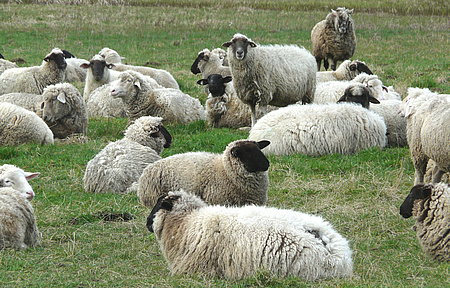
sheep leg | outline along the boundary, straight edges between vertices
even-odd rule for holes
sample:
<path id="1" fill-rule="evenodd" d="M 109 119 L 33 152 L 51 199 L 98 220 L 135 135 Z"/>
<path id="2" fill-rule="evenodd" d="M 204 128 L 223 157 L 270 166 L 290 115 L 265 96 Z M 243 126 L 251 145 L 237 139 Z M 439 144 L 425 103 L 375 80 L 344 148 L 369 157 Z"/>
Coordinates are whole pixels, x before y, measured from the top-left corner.
<path id="1" fill-rule="evenodd" d="M 250 105 L 249 103 L 251 110 L 251 126 L 253 127 L 255 125 L 256 121 L 256 105 L 255 103 L 251 103 Z"/>
<path id="2" fill-rule="evenodd" d="M 317 71 L 321 71 L 320 70 L 322 59 L 321 58 L 316 57 L 317 69 Z"/>
<path id="3" fill-rule="evenodd" d="M 324 59 L 324 66 L 325 70 L 328 70 L 329 66 L 329 64 L 328 59 Z"/>
<path id="4" fill-rule="evenodd" d="M 424 173 L 425 175 L 428 160 L 427 158 L 423 158 L 421 159 L 416 159 L 416 161 L 414 161 L 415 175 L 415 180 L 414 185 L 423 184 L 424 182 Z"/>
<path id="5" fill-rule="evenodd" d="M 336 67 L 337 61 L 336 61 L 332 58 L 330 59 L 331 65 L 331 70 L 335 71 L 336 69 Z"/>
<path id="6" fill-rule="evenodd" d="M 437 167 L 437 164 L 435 168 L 433 171 L 433 176 L 432 183 L 438 183 L 442 180 L 441 179 L 445 172 Z"/>

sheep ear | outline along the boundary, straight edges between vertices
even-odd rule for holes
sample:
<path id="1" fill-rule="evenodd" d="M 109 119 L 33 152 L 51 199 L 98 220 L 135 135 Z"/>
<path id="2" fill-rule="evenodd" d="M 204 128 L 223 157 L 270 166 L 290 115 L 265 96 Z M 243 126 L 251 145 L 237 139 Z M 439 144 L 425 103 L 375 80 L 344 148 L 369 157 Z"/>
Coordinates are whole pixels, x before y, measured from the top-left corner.
<path id="1" fill-rule="evenodd" d="M 348 14 L 352 14 L 354 10 L 355 9 L 350 9 L 352 10 L 347 10 L 347 12 Z"/>
<path id="2" fill-rule="evenodd" d="M 372 71 L 369 68 L 366 64 L 362 62 L 358 62 L 357 65 L 357 70 L 363 73 L 365 73 L 369 75 L 373 75 Z"/>
<path id="3" fill-rule="evenodd" d="M 79 66 L 84 69 L 88 69 L 89 67 L 89 63 L 84 63 Z"/>
<path id="4" fill-rule="evenodd" d="M 347 100 L 347 95 L 345 94 L 342 96 L 341 96 L 337 102 L 338 103 L 342 102 L 346 102 Z"/>
<path id="5" fill-rule="evenodd" d="M 137 87 L 139 88 L 137 89 L 141 89 L 141 85 L 139 79 L 135 79 L 134 83 L 133 84 Z"/>
<path id="6" fill-rule="evenodd" d="M 57 97 L 57 100 L 64 104 L 66 103 L 66 99 L 65 94 L 64 92 L 60 92 Z"/>
<path id="7" fill-rule="evenodd" d="M 27 181 L 29 181 L 33 179 L 34 179 L 40 175 L 40 173 L 38 172 L 34 173 L 30 172 L 25 172 L 25 177 Z"/>
<path id="8" fill-rule="evenodd" d="M 191 66 L 191 72 L 195 75 L 201 73 L 200 69 L 198 68 L 198 64 L 201 58 L 203 57 L 203 53 L 200 53 Z"/>
<path id="9" fill-rule="evenodd" d="M 266 140 L 262 140 L 262 141 L 257 142 L 259 148 L 262 149 L 266 147 L 270 144 L 270 141 Z"/>
<path id="10" fill-rule="evenodd" d="M 223 78 L 223 83 L 228 83 L 232 81 L 232 76 L 225 76 L 227 77 Z"/>
<path id="11" fill-rule="evenodd" d="M 368 99 L 370 103 L 376 104 L 380 104 L 379 100 L 371 95 L 369 95 Z"/>
<path id="12" fill-rule="evenodd" d="M 202 85 L 207 85 L 208 84 L 208 80 L 206 79 L 201 79 L 197 81 L 197 84 Z"/>
<path id="13" fill-rule="evenodd" d="M 231 46 L 233 42 L 231 41 L 229 41 L 222 44 L 223 47 L 227 47 Z"/>
<path id="14" fill-rule="evenodd" d="M 413 114 L 413 109 L 412 105 L 408 105 L 407 102 L 404 109 L 404 117 L 407 118 L 411 115 Z"/>
<path id="15" fill-rule="evenodd" d="M 168 210 L 166 211 L 171 211 L 173 207 L 174 203 L 175 202 L 182 196 L 176 195 L 169 195 L 171 196 L 166 196 L 163 200 L 161 204 L 161 209 Z"/>
<path id="16" fill-rule="evenodd" d="M 44 60 L 45 62 L 49 62 L 50 60 L 50 58 L 49 57 L 45 57 Z"/>
<path id="17" fill-rule="evenodd" d="M 171 135 L 166 128 L 162 125 L 161 126 L 160 124 L 159 129 L 161 133 L 164 137 L 166 141 L 163 147 L 165 148 L 169 148 L 172 142 L 172 137 Z"/>
<path id="18" fill-rule="evenodd" d="M 250 45 L 250 46 L 254 48 L 255 47 L 257 47 L 257 44 L 254 42 L 250 40 L 248 40 L 248 42 Z"/>

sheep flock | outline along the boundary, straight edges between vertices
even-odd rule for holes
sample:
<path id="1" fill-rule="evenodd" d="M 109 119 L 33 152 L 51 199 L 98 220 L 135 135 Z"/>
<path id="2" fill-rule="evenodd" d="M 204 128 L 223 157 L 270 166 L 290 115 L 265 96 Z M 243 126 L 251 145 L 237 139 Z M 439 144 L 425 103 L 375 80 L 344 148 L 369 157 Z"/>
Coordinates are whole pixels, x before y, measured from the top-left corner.
<path id="1" fill-rule="evenodd" d="M 97 136 L 90 132 L 90 120 L 109 121 L 114 118 L 125 119 L 126 127 L 115 140 L 96 145 L 93 155 L 83 166 L 84 176 L 78 179 L 86 194 L 95 197 L 122 197 L 132 193 L 137 206 L 147 211 L 137 218 L 148 228 L 141 230 L 160 250 L 170 273 L 193 275 L 237 281 L 265 272 L 280 278 L 296 277 L 309 281 L 322 279 L 355 277 L 352 235 L 342 227 L 352 223 L 330 223 L 325 212 L 311 206 L 310 214 L 272 202 L 271 173 L 277 173 L 270 162 L 300 153 L 310 161 L 328 154 L 354 155 L 368 149 L 378 150 L 407 147 L 415 173 L 411 176 L 411 187 L 399 209 L 399 219 L 413 217 L 414 227 L 401 233 L 415 234 L 424 253 L 436 261 L 450 261 L 450 95 L 437 93 L 427 88 L 409 87 L 404 95 L 382 84 L 384 75 L 376 75 L 373 64 L 352 57 L 363 47 L 357 46 L 358 23 L 351 18 L 359 11 L 338 6 L 311 27 L 311 50 L 297 43 L 265 43 L 256 33 L 225 35 L 215 47 L 197 47 L 198 54 L 190 55 L 192 66 L 182 68 L 184 73 L 198 78 L 188 84 L 198 90 L 198 95 L 187 95 L 185 85 L 177 81 L 175 72 L 133 63 L 121 51 L 106 47 L 98 47 L 99 52 L 84 59 L 57 47 L 47 47 L 38 66 L 24 67 L 0 61 L 0 146 L 40 145 L 69 145 L 65 140 L 78 137 L 84 141 L 95 141 Z M 20 168 L 0 160 L 0 249 L 37 250 L 47 235 L 41 233 L 37 226 L 39 214 L 49 211 L 33 208 L 32 200 L 43 196 L 27 182 L 40 174 L 22 171 L 33 168 L 32 163 Z M 243 131 L 247 138 L 229 142 L 220 153 L 208 152 L 209 147 L 168 156 L 178 143 L 171 135 L 170 127 L 179 127 L 201 121 L 212 131 Z M 341 171 L 343 178 L 349 175 Z"/>

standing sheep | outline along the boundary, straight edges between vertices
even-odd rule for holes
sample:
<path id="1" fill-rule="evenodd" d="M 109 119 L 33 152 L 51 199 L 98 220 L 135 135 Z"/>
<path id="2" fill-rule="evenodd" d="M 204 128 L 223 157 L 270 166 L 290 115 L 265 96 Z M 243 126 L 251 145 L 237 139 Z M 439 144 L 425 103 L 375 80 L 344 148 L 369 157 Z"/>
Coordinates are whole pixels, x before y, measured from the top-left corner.
<path id="1" fill-rule="evenodd" d="M 437 184 L 429 184 L 425 185 L 421 184 L 414 186 L 400 207 L 400 214 L 405 218 L 413 217 L 415 221 L 414 229 L 421 245 L 423 251 L 434 259 L 442 261 L 450 261 L 450 205 L 448 202 L 450 199 L 450 187 L 445 183 L 439 183 Z"/>
<path id="2" fill-rule="evenodd" d="M 28 182 L 29 181 L 38 177 L 40 173 L 25 172 L 25 171 L 13 165 L 8 164 L 0 165 L 0 188 L 9 187 L 18 191 L 21 192 L 26 199 L 31 200 L 34 198 L 35 194 L 33 189 Z"/>
<path id="3" fill-rule="evenodd" d="M 348 241 L 333 228 L 331 224 L 319 217 L 295 211 L 249 205 L 241 207 L 208 206 L 197 196 L 183 192 L 171 192 L 167 195 L 161 196 L 147 219 L 147 228 L 154 233 L 159 246 L 173 274 L 200 274 L 234 280 L 251 277 L 259 271 L 268 271 L 279 277 L 298 277 L 311 281 L 323 278 L 340 277 L 351 277 L 353 268 L 352 255 Z"/>
<path id="4" fill-rule="evenodd" d="M 357 60 L 352 61 L 350 60 L 346 60 L 334 71 L 321 71 L 316 73 L 316 79 L 317 83 L 331 81 L 349 81 L 353 79 L 358 75 L 362 73 L 365 73 L 369 75 L 373 74 L 365 63 Z"/>
<path id="5" fill-rule="evenodd" d="M 155 88 L 154 82 L 150 82 L 147 77 L 135 71 L 121 72 L 119 81 L 115 82 L 111 90 L 111 96 L 115 98 L 120 98 L 126 104 L 128 120 L 131 122 L 143 116 L 148 116 L 163 117 L 164 123 L 168 122 L 187 123 L 205 119 L 205 111 L 199 100 L 184 93 L 178 89 L 166 88 Z"/>
<path id="6" fill-rule="evenodd" d="M 39 66 L 20 68 L 13 68 L 7 70 L 0 75 L 0 94 L 5 94 L 15 92 L 21 92 L 35 94 L 42 94 L 45 87 L 54 84 L 63 82 L 65 80 L 65 76 L 67 64 L 65 60 L 63 52 L 59 48 L 55 48 L 50 53 L 45 56 L 43 63 Z"/>
<path id="7" fill-rule="evenodd" d="M 6 145 L 10 146 L 19 145 L 25 143 L 50 144 L 54 143 L 53 133 L 44 121 L 35 113 L 13 104 L 5 102 L 0 102 L 0 145 Z"/>
<path id="8" fill-rule="evenodd" d="M 282 46 L 282 45 L 259 46 L 244 35 L 240 34 L 235 34 L 231 40 L 223 44 L 224 47 L 228 47 L 228 59 L 233 79 L 234 87 L 240 100 L 250 106 L 252 114 L 252 127 L 256 122 L 256 106 L 259 104 L 262 108 L 269 104 L 276 106 L 286 106 L 300 101 L 303 103 L 309 103 L 313 101 L 316 82 L 316 76 L 317 66 L 312 55 L 306 49 L 293 45 Z"/>
<path id="9" fill-rule="evenodd" d="M 318 72 L 320 71 L 321 61 L 324 60 L 324 65 L 326 71 L 331 63 L 331 70 L 336 70 L 337 62 L 339 61 L 343 61 L 352 57 L 356 48 L 356 38 L 354 28 L 354 22 L 351 16 L 352 10 L 347 9 L 344 7 L 339 7 L 327 15 L 325 20 L 323 20 L 314 26 L 311 32 L 311 40 L 313 48 L 313 54 L 316 60 Z"/>
<path id="10" fill-rule="evenodd" d="M 424 176 L 429 159 L 434 160 L 437 166 L 436 172 L 433 176 L 432 183 L 438 183 L 445 172 L 450 172 L 450 106 L 450 95 L 432 93 L 428 89 L 408 88 L 408 96 L 404 99 L 399 108 L 400 113 L 406 118 L 407 124 L 407 136 L 411 157 L 415 170 L 415 176 L 414 185 L 420 184 L 424 183 Z"/>
<path id="11" fill-rule="evenodd" d="M 379 147 L 383 148 L 386 144 L 386 126 L 381 116 L 354 103 L 341 103 L 321 105 L 316 104 L 304 105 L 291 105 L 271 112 L 262 117 L 250 131 L 248 139 L 255 141 L 266 139 L 271 142 L 271 146 L 264 150 L 264 154 L 289 155 L 298 153 L 310 156 L 320 156 L 330 154 L 353 154 L 372 147 Z"/>
<path id="12" fill-rule="evenodd" d="M 258 142 L 245 140 L 240 140 L 230 143 L 222 154 L 202 152 L 193 152 L 174 155 L 160 160 L 146 167 L 139 180 L 138 195 L 142 204 L 148 207 L 152 207 L 160 196 L 174 190 L 182 189 L 199 196 L 210 204 L 231 205 L 241 206 L 247 204 L 264 205 L 267 201 L 267 196 L 269 180 L 268 173 L 269 161 L 260 150 L 270 144 L 267 140 Z"/>
<path id="13" fill-rule="evenodd" d="M 45 88 L 43 95 L 44 100 L 43 107 L 43 119 L 47 122 L 55 137 L 58 138 L 63 139 L 73 134 L 87 134 L 88 120 L 86 105 L 77 88 L 69 83 L 59 83 L 61 84 L 51 85 Z"/>
<path id="14" fill-rule="evenodd" d="M 133 183 L 138 181 L 140 176 L 147 165 L 161 159 L 160 155 L 164 148 L 170 147 L 171 143 L 171 135 L 162 124 L 162 118 L 149 116 L 145 116 L 136 120 L 134 124 L 130 125 L 125 132 L 125 138 L 109 144 L 92 159 L 88 162 L 83 179 L 85 191 L 93 193 L 124 193 L 132 190 L 131 187 Z"/>

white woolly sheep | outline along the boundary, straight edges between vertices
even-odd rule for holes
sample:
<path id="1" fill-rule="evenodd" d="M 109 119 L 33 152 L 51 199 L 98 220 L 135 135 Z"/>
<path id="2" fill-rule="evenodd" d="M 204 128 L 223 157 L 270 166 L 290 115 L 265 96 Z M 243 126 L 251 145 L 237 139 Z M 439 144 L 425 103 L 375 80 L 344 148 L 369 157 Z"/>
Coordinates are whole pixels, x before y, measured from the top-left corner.
<path id="1" fill-rule="evenodd" d="M 208 85 L 210 93 L 209 93 L 208 98 L 205 104 L 206 118 L 208 125 L 218 128 L 226 127 L 233 128 L 247 127 L 251 125 L 251 112 L 249 106 L 245 104 L 238 98 L 234 89 L 231 76 L 223 77 L 218 74 L 211 74 L 205 79 L 198 80 L 197 83 L 201 85 Z M 257 118 L 259 118 L 266 113 L 265 112 L 277 109 L 279 107 L 268 105 L 265 109 L 266 111 L 257 110 Z"/>
<path id="2" fill-rule="evenodd" d="M 339 61 L 343 61 L 352 57 L 356 48 L 356 37 L 354 29 L 354 22 L 351 16 L 352 10 L 347 9 L 344 7 L 339 7 L 327 15 L 325 20 L 321 21 L 314 26 L 311 32 L 311 40 L 313 48 L 313 54 L 316 60 L 318 72 L 320 69 L 322 59 L 326 71 L 331 63 L 331 70 L 336 70 L 337 62 Z"/>
<path id="3" fill-rule="evenodd" d="M 208 49 L 204 49 L 198 53 L 198 55 L 194 62 L 191 66 L 191 73 L 196 74 L 202 73 L 202 77 L 205 78 L 212 74 L 218 74 L 224 77 L 231 76 L 231 71 L 229 66 L 224 66 L 223 62 L 226 57 L 226 53 L 222 48 L 218 48 L 211 51 Z M 222 54 L 225 53 L 225 56 Z"/>
<path id="4" fill-rule="evenodd" d="M 92 91 L 86 103 L 86 106 L 88 111 L 88 115 L 90 118 L 105 117 L 122 118 L 126 118 L 126 108 L 122 100 L 111 96 L 111 90 L 113 86 L 118 80 L 116 80 L 99 87 Z"/>
<path id="5" fill-rule="evenodd" d="M 281 45 L 259 46 L 244 35 L 240 34 L 235 34 L 231 40 L 223 44 L 224 47 L 228 47 L 228 59 L 232 74 L 234 86 L 238 96 L 245 104 L 250 105 L 252 116 L 252 127 L 256 122 L 256 105 L 258 104 L 262 107 L 269 104 L 275 106 L 286 106 L 300 101 L 303 103 L 309 103 L 313 101 L 316 82 L 316 76 L 317 66 L 313 57 L 309 51 L 304 48 L 293 45 Z"/>
<path id="6" fill-rule="evenodd" d="M 0 188 L 0 250 L 5 248 L 22 249 L 36 246 L 40 244 L 40 233 L 37 228 L 34 212 L 32 206 L 22 192 L 9 187 L 4 188 Z"/>
<path id="7" fill-rule="evenodd" d="M 386 126 L 381 116 L 357 104 L 351 103 L 340 103 L 338 104 L 329 104 L 291 105 L 271 112 L 262 117 L 250 131 L 248 139 L 255 141 L 266 139 L 271 142 L 271 146 L 264 150 L 264 154 L 287 155 L 299 153 L 311 156 L 319 156 L 329 154 L 353 154 L 372 147 L 379 147 L 383 148 L 386 144 Z"/>
<path id="8" fill-rule="evenodd" d="M 400 214 L 405 218 L 413 217 L 415 221 L 414 229 L 421 245 L 423 251 L 428 255 L 437 260 L 444 261 L 450 261 L 450 206 L 448 202 L 450 199 L 450 187 L 445 183 L 439 183 L 435 184 L 429 184 L 425 185 L 421 184 L 414 186 L 400 207 Z"/>
<path id="9" fill-rule="evenodd" d="M 118 52 L 114 50 L 107 47 L 105 47 L 101 49 L 98 54 L 104 58 L 107 63 L 117 64 L 121 64 L 125 57 L 121 57 L 118 53 Z"/>
<path id="10" fill-rule="evenodd" d="M 30 142 L 40 144 L 54 144 L 53 134 L 52 132 L 45 122 L 35 113 L 13 104 L 5 102 L 0 102 L 0 145 L 5 145 L 12 146 Z"/>
<path id="11" fill-rule="evenodd" d="M 365 73 L 369 75 L 373 74 L 367 65 L 363 62 L 356 60 L 353 61 L 349 60 L 344 60 L 335 71 L 321 71 L 316 73 L 316 79 L 317 83 L 321 82 L 334 81 L 349 81 L 353 79 L 358 75 L 362 73 Z"/>
<path id="12" fill-rule="evenodd" d="M 277 277 L 298 277 L 311 281 L 323 278 L 342 277 L 351 277 L 353 269 L 352 253 L 347 240 L 334 229 L 330 223 L 317 216 L 291 210 L 254 206 L 236 207 L 208 206 L 197 196 L 183 192 L 172 192 L 160 197 L 147 219 L 147 228 L 154 233 L 159 246 L 173 274 L 200 274 L 234 280 L 251 277 L 259 271 L 268 271 Z"/>
<path id="13" fill-rule="evenodd" d="M 86 192 L 99 193 L 124 193 L 131 190 L 132 184 L 138 181 L 140 176 L 147 165 L 161 159 L 160 155 L 164 148 L 170 147 L 171 141 L 171 135 L 162 124 L 162 118 L 149 116 L 145 116 L 138 119 L 126 129 L 124 138 L 115 142 L 109 144 L 92 159 L 88 162 L 83 179 L 84 187 Z M 137 182 L 135 189 L 137 188 Z"/>
<path id="14" fill-rule="evenodd" d="M 65 80 L 65 76 L 67 64 L 64 57 L 63 53 L 59 48 L 55 48 L 50 53 L 45 56 L 43 63 L 39 66 L 20 68 L 13 68 L 7 70 L 0 75 L 0 94 L 4 94 L 16 92 L 21 92 L 35 94 L 42 94 L 44 89 L 46 86 L 62 82 Z"/>
<path id="15" fill-rule="evenodd" d="M 433 93 L 427 89 L 413 88 L 408 88 L 408 96 L 404 99 L 399 108 L 399 112 L 406 118 L 407 124 L 407 136 L 411 157 L 415 170 L 415 176 L 414 185 L 424 183 L 424 175 L 426 171 L 426 167 L 429 159 L 434 160 L 438 168 L 433 176 L 432 183 L 439 183 L 444 172 L 450 172 L 450 106 L 450 95 Z"/>
<path id="16" fill-rule="evenodd" d="M 368 87 L 371 92 L 373 96 L 379 100 L 397 100 L 401 101 L 402 99 L 399 93 L 395 92 L 392 86 L 387 87 L 383 85 L 383 83 L 379 79 L 377 75 L 366 75 L 366 78 L 360 82 L 363 83 Z M 365 76 L 360 76 L 363 77 Z"/>
<path id="17" fill-rule="evenodd" d="M 53 133 L 54 137 L 63 139 L 73 134 L 87 134 L 88 120 L 86 105 L 78 89 L 69 83 L 60 83 L 55 85 L 51 85 L 45 88 L 42 96 L 44 97 L 43 110 L 43 118 L 48 124 Z"/>
<path id="18" fill-rule="evenodd" d="M 33 189 L 28 182 L 29 181 L 38 177 L 40 173 L 25 172 L 25 171 L 13 165 L 7 164 L 3 164 L 5 165 L 0 166 L 0 188 L 9 187 L 18 191 L 22 193 L 22 194 L 26 199 L 31 200 L 34 198 L 35 194 Z"/>
<path id="19" fill-rule="evenodd" d="M 1 59 L 0 57 L 0 74 L 1 74 L 8 69 L 14 68 L 18 68 L 18 65 L 16 63 L 8 61 L 9 60 Z"/>
<path id="20" fill-rule="evenodd" d="M 114 64 L 111 66 L 113 70 L 122 72 L 125 71 L 130 70 L 138 72 L 144 75 L 150 76 L 152 78 L 160 85 L 165 88 L 179 89 L 179 85 L 172 75 L 168 71 L 161 69 L 152 68 L 152 67 L 137 66 L 121 64 Z"/>
<path id="21" fill-rule="evenodd" d="M 42 117 L 42 104 L 44 100 L 44 99 L 41 94 L 19 93 L 10 93 L 6 94 L 0 95 L 0 102 L 6 102 L 11 103 L 24 108 L 30 111 L 34 112 L 40 117 Z"/>
<path id="22" fill-rule="evenodd" d="M 174 155 L 155 162 L 147 166 L 140 177 L 138 185 L 138 195 L 142 204 L 148 207 L 152 207 L 160 196 L 174 190 L 182 189 L 199 196 L 210 204 L 231 205 L 241 206 L 247 204 L 264 205 L 267 201 L 267 196 L 269 180 L 268 173 L 269 161 L 260 150 L 270 144 L 267 140 L 258 142 L 245 140 L 238 140 L 228 144 L 225 150 L 222 154 L 203 152 L 192 152 Z"/>
<path id="23" fill-rule="evenodd" d="M 85 102 L 88 102 L 90 96 L 93 91 L 97 88 L 103 85 L 118 79 L 120 72 L 111 70 L 114 64 L 109 63 L 105 61 L 103 57 L 99 55 L 94 55 L 89 63 L 85 63 L 80 66 L 84 69 L 88 69 L 87 71 L 84 90 L 83 95 Z"/>
<path id="24" fill-rule="evenodd" d="M 135 71 L 121 72 L 119 81 L 115 82 L 111 90 L 111 95 L 116 98 L 120 98 L 125 104 L 129 121 L 133 121 L 143 116 L 149 116 L 162 117 L 164 122 L 168 122 L 187 123 L 205 119 L 205 111 L 199 100 L 188 95 L 182 92 L 178 89 L 166 88 L 159 88 L 155 89 L 154 82 L 153 83 L 148 80 L 149 77 L 141 74 Z"/>
<path id="25" fill-rule="evenodd" d="M 331 81 L 321 82 L 317 83 L 316 90 L 315 89 L 314 99 L 313 103 L 319 104 L 336 103 L 342 96 L 347 87 L 356 83 L 361 84 L 368 86 L 367 82 L 370 77 L 374 75 L 369 75 L 365 73 L 361 73 L 353 79 L 349 81 Z M 369 89 L 371 91 L 373 90 Z"/>

